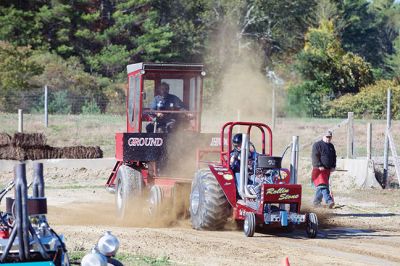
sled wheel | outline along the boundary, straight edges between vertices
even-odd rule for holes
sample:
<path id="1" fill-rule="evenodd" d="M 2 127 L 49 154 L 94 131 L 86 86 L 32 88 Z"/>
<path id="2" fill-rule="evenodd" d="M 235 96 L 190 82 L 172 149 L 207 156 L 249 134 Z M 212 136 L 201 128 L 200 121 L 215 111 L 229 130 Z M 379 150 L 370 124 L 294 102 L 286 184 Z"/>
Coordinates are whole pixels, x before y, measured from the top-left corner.
<path id="1" fill-rule="evenodd" d="M 318 230 L 318 219 L 316 214 L 314 213 L 308 213 L 306 216 L 306 231 L 309 238 L 314 238 L 317 236 Z"/>
<path id="2" fill-rule="evenodd" d="M 130 200 L 131 201 L 138 198 L 142 195 L 144 184 L 142 177 L 140 172 L 126 165 L 121 165 L 118 170 L 117 175 L 117 190 L 115 195 L 116 201 L 117 210 L 117 214 L 119 218 L 123 218 L 126 214 L 129 209 Z"/>
<path id="3" fill-rule="evenodd" d="M 246 236 L 249 237 L 253 237 L 256 227 L 255 214 L 253 213 L 246 213 L 246 216 L 244 221 L 244 225 L 243 229 Z"/>
<path id="4" fill-rule="evenodd" d="M 154 185 L 153 185 L 150 190 L 149 205 L 149 214 L 152 215 L 157 215 L 160 211 L 161 206 L 163 197 L 163 194 L 160 186 Z"/>
<path id="5" fill-rule="evenodd" d="M 201 230 L 215 230 L 223 228 L 227 221 L 227 219 L 231 214 L 231 209 L 227 199 L 221 187 L 215 177 L 209 169 L 204 169 L 197 172 L 192 182 L 190 198 L 190 211 L 192 226 L 194 229 Z"/>

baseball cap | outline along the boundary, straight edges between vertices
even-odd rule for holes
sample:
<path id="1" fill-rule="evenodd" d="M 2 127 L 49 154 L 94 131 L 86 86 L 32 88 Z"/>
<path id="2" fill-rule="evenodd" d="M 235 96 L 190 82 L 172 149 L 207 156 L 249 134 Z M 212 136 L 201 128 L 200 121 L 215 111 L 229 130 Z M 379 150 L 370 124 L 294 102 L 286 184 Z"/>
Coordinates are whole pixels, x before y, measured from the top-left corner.
<path id="1" fill-rule="evenodd" d="M 328 130 L 328 132 L 327 130 L 324 136 L 328 137 L 332 137 L 332 131 Z"/>

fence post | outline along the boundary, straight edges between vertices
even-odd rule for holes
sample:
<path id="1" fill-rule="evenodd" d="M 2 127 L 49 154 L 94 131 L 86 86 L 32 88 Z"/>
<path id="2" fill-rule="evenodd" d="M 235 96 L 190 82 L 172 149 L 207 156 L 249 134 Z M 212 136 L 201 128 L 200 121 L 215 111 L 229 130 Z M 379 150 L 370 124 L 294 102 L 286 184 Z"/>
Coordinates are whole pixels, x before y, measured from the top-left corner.
<path id="1" fill-rule="evenodd" d="M 383 180 L 383 184 L 386 189 L 388 186 L 388 159 L 389 155 L 388 151 L 389 147 L 389 136 L 388 136 L 391 125 L 391 92 L 390 88 L 388 88 L 387 93 L 387 120 L 385 136 L 384 151 L 384 161 Z"/>
<path id="2" fill-rule="evenodd" d="M 371 159 L 372 157 L 371 151 L 372 143 L 372 123 L 368 123 L 367 126 L 367 159 Z"/>
<path id="3" fill-rule="evenodd" d="M 348 116 L 347 139 L 347 158 L 354 158 L 354 128 L 353 117 L 354 113 L 352 112 L 348 112 Z"/>
<path id="4" fill-rule="evenodd" d="M 23 133 L 23 111 L 22 109 L 18 109 L 18 131 L 19 133 Z"/>
<path id="5" fill-rule="evenodd" d="M 292 148 L 291 155 L 290 174 L 290 184 L 297 184 L 297 173 L 298 169 L 299 151 L 299 136 L 292 136 Z"/>
<path id="6" fill-rule="evenodd" d="M 45 85 L 44 96 L 44 122 L 46 129 L 48 126 L 48 89 L 47 85 Z"/>

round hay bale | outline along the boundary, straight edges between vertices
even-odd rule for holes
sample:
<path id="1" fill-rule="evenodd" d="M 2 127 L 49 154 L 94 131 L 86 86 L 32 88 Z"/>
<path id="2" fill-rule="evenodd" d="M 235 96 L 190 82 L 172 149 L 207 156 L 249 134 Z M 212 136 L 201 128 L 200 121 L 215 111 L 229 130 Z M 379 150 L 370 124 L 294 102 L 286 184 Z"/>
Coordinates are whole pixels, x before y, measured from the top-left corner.
<path id="1" fill-rule="evenodd" d="M 36 147 L 45 146 L 47 141 L 45 135 L 42 133 L 15 133 L 12 140 L 13 145 L 20 147 Z"/>
<path id="2" fill-rule="evenodd" d="M 25 160 L 25 152 L 23 148 L 19 147 L 15 147 L 11 145 L 7 146 L 4 146 L 0 147 L 0 159 L 5 160 L 18 160 L 20 161 Z"/>
<path id="3" fill-rule="evenodd" d="M 5 133 L 0 133 L 0 146 L 6 146 L 11 144 L 11 136 L 9 134 Z"/>
<path id="4" fill-rule="evenodd" d="M 61 158 L 78 159 L 87 159 L 102 158 L 103 154 L 102 150 L 97 146 L 93 147 L 77 146 L 73 146 L 71 147 L 65 147 L 59 148 L 61 152 Z"/>

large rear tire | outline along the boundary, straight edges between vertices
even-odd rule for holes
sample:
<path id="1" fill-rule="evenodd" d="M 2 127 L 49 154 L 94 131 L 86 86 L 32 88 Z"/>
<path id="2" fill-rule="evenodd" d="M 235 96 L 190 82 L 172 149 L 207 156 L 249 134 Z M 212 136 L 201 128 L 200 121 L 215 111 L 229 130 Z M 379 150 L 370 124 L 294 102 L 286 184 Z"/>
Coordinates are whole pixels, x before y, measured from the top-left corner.
<path id="1" fill-rule="evenodd" d="M 227 221 L 227 219 L 231 214 L 231 209 L 229 203 L 218 182 L 209 169 L 202 169 L 197 172 L 192 183 L 190 198 L 190 211 L 192 226 L 194 229 L 201 230 L 217 230 L 223 228 Z"/>
<path id="2" fill-rule="evenodd" d="M 124 218 L 128 212 L 130 203 L 136 198 L 136 199 L 140 198 L 143 192 L 144 183 L 142 176 L 140 172 L 126 165 L 121 165 L 118 170 L 117 175 L 117 188 L 115 196 L 116 202 L 117 212 L 118 218 Z"/>

